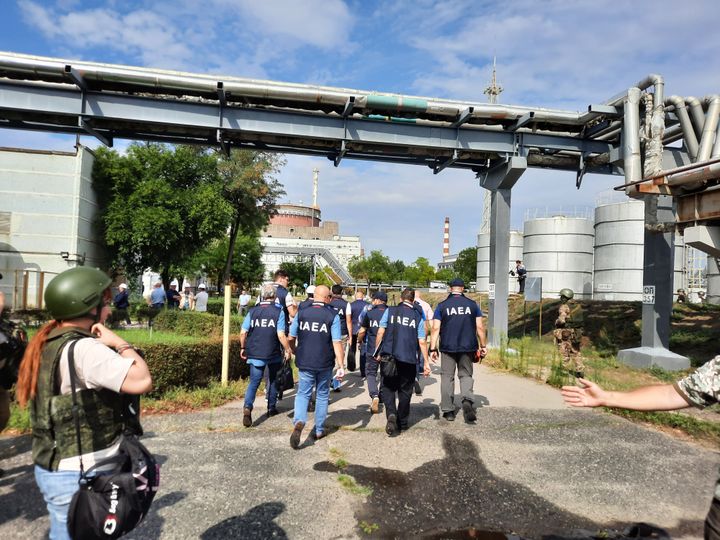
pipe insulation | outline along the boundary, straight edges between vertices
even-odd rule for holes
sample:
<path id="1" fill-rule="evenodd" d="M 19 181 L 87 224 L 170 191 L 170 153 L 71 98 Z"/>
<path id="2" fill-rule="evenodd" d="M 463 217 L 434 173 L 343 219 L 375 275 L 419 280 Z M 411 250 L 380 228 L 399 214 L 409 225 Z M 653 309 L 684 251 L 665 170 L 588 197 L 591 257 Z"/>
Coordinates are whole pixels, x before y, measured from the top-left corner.
<path id="1" fill-rule="evenodd" d="M 640 89 L 636 87 L 628 89 L 627 96 L 624 103 L 624 120 L 622 135 L 622 141 L 624 153 L 624 166 L 625 180 L 626 184 L 640 181 L 642 178 L 642 166 L 640 152 L 640 134 L 639 105 L 641 93 Z"/>
<path id="2" fill-rule="evenodd" d="M 676 95 L 671 95 L 665 100 L 665 104 L 674 107 L 676 116 L 679 120 L 686 146 L 689 154 L 692 160 L 696 160 L 698 153 L 698 141 L 695 134 L 691 120 L 686 107 L 686 100 Z"/>
<path id="3" fill-rule="evenodd" d="M 705 98 L 705 101 L 708 105 L 707 111 L 703 128 L 702 139 L 701 137 L 697 158 L 698 163 L 710 159 L 717 128 L 720 111 L 720 96 L 714 95 Z"/>

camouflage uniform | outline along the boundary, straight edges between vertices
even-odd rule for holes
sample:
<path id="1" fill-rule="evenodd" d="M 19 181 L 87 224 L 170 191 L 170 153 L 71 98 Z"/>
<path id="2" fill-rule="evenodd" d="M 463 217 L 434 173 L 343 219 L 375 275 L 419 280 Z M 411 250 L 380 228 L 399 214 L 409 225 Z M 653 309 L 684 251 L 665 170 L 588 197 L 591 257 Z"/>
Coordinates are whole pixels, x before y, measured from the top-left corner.
<path id="1" fill-rule="evenodd" d="M 686 400 L 689 405 L 697 407 L 706 407 L 718 403 L 720 399 L 720 354 L 686 377 L 674 383 L 674 389 Z M 716 482 L 713 501 L 705 523 L 705 539 L 720 539 L 720 473 Z"/>
<path id="2" fill-rule="evenodd" d="M 579 329 L 570 326 L 571 314 L 571 308 L 566 304 L 561 304 L 558 317 L 555 322 L 556 327 L 553 333 L 555 339 L 555 343 L 562 358 L 564 368 L 569 371 L 575 373 L 581 373 L 585 370 L 580 350 L 580 345 L 581 333 Z"/>

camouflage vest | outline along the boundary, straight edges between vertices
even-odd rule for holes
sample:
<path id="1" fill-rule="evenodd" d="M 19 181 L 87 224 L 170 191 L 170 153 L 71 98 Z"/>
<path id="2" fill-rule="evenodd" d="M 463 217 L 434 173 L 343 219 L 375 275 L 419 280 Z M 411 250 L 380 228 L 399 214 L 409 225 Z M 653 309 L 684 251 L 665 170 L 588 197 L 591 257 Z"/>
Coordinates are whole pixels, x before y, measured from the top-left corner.
<path id="1" fill-rule="evenodd" d="M 72 394 L 60 395 L 59 364 L 63 349 L 70 341 L 93 336 L 80 328 L 55 328 L 49 335 L 42 353 L 35 397 L 30 401 L 30 415 L 32 426 L 32 455 L 34 463 L 48 470 L 57 470 L 59 462 L 63 459 L 79 455 L 75 424 L 72 413 Z M 76 392 L 78 402 L 82 451 L 87 453 L 111 447 L 123 432 L 128 419 L 124 413 L 124 396 L 107 389 L 96 390 L 82 389 Z"/>

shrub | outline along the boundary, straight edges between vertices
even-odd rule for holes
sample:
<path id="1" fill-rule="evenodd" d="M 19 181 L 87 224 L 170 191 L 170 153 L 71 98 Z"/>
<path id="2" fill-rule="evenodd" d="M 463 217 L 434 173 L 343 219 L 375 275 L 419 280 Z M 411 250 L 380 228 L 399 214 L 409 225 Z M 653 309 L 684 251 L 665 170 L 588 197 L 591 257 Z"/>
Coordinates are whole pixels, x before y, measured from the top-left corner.
<path id="1" fill-rule="evenodd" d="M 142 349 L 153 379 L 153 394 L 157 395 L 173 387 L 183 387 L 187 388 L 207 385 L 212 379 L 216 379 L 221 375 L 222 352 L 222 339 L 213 339 L 196 343 L 184 344 L 150 343 L 142 345 Z M 240 341 L 237 337 L 230 340 L 229 379 L 246 378 L 249 374 L 249 369 L 246 362 L 240 358 Z"/>
<path id="2" fill-rule="evenodd" d="M 153 322 L 153 328 L 162 331 L 171 331 L 180 334 L 203 337 L 217 337 L 222 336 L 223 328 L 223 317 L 209 313 L 165 309 L 160 311 L 155 318 Z M 242 322 L 242 318 L 238 316 L 231 316 L 230 327 L 231 334 L 239 334 Z"/>

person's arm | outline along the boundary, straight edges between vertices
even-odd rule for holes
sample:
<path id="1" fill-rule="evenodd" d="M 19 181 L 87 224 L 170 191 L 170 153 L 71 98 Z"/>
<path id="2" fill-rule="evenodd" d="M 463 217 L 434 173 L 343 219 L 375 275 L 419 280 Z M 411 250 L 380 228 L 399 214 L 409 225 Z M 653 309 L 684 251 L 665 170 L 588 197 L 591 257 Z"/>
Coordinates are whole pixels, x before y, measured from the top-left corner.
<path id="1" fill-rule="evenodd" d="M 480 352 L 480 357 L 483 358 L 487 353 L 487 339 L 484 327 L 482 313 L 480 316 L 476 317 L 476 331 L 478 339 L 479 346 Z"/>
<path id="2" fill-rule="evenodd" d="M 622 408 L 643 411 L 660 411 L 681 409 L 691 406 L 672 384 L 646 386 L 628 392 L 612 391 L 605 391 L 598 385 L 580 377 L 579 382 L 585 387 L 569 386 L 564 386 L 561 392 L 566 404 L 577 407 L 596 407 L 600 406 Z"/>
<path id="3" fill-rule="evenodd" d="M 359 343 L 363 343 L 364 337 L 365 337 L 366 331 L 365 327 L 361 327 L 359 330 L 357 337 L 358 344 Z"/>
<path id="4" fill-rule="evenodd" d="M 5 296 L 4 292 L 0 291 L 0 316 L 1 316 L 4 309 L 5 303 Z"/>
<path id="5" fill-rule="evenodd" d="M 97 322 L 91 329 L 91 331 L 101 343 L 116 350 L 118 354 L 124 358 L 132 359 L 133 363 L 129 369 L 121 386 L 120 391 L 127 394 L 143 394 L 152 390 L 152 378 L 148 367 L 145 361 L 130 344 L 102 324 Z"/>
<path id="6" fill-rule="evenodd" d="M 379 328 L 376 337 L 373 353 L 379 350 L 380 345 L 382 342 L 385 331 L 385 328 Z"/>
<path id="7" fill-rule="evenodd" d="M 349 337 L 350 336 L 352 336 L 352 316 L 350 306 L 350 304 L 347 304 L 345 318 Z"/>
<path id="8" fill-rule="evenodd" d="M 430 350 L 431 350 L 431 358 L 433 362 L 437 362 L 439 354 L 438 349 L 438 342 L 441 323 L 439 318 L 435 317 L 432 322 L 432 330 Z"/>
<path id="9" fill-rule="evenodd" d="M 284 350 L 284 356 L 286 360 L 289 360 L 292 354 L 285 332 L 287 328 L 287 324 L 284 312 L 281 310 L 278 317 L 277 332 L 278 338 Z"/>
<path id="10" fill-rule="evenodd" d="M 423 375 L 427 377 L 431 373 L 427 347 L 427 342 L 425 337 L 419 339 L 419 344 L 422 356 L 424 360 L 423 371 Z"/>

